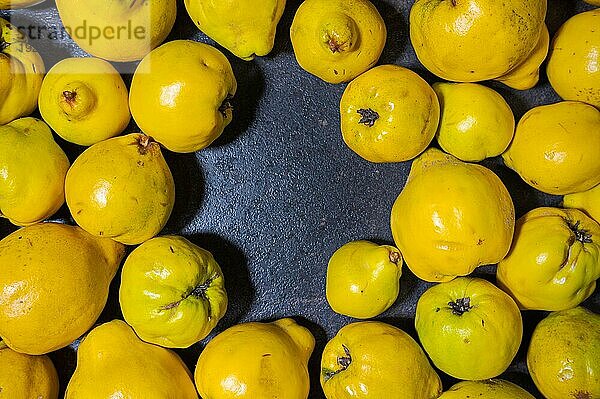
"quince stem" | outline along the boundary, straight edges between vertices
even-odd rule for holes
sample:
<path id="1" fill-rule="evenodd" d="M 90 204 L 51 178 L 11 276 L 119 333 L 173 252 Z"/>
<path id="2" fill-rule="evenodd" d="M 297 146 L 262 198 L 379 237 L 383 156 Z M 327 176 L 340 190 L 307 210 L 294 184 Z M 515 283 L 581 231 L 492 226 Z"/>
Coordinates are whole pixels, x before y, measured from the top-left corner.
<path id="1" fill-rule="evenodd" d="M 213 275 L 203 283 L 198 285 L 192 290 L 188 293 L 184 294 L 181 299 L 175 302 L 166 305 L 162 307 L 162 310 L 168 310 L 177 307 L 181 302 L 185 300 L 191 296 L 193 296 L 197 298 L 201 298 L 207 300 L 208 298 L 206 292 L 210 287 L 211 283 L 218 277 L 215 275 Z M 208 304 L 210 305 L 210 301 Z"/>
<path id="2" fill-rule="evenodd" d="M 345 353 L 345 356 L 341 356 L 337 358 L 337 362 L 340 367 L 338 370 L 330 371 L 325 372 L 324 377 L 325 381 L 327 381 L 336 375 L 348 369 L 352 362 L 352 358 L 351 353 L 348 347 L 344 345 L 341 345 Z"/>
<path id="3" fill-rule="evenodd" d="M 453 315 L 461 316 L 468 311 L 474 307 L 470 305 L 470 300 L 469 296 L 464 298 L 460 298 L 453 301 L 448 302 L 448 304 L 452 310 Z"/>
<path id="4" fill-rule="evenodd" d="M 580 227 L 580 221 L 575 222 L 577 223 L 571 224 L 573 223 L 568 223 L 568 225 L 570 229 L 575 235 L 576 240 L 584 244 L 586 244 L 593 243 L 592 236 L 592 234 L 588 232 L 588 231 L 581 228 Z"/>
<path id="5" fill-rule="evenodd" d="M 210 288 L 211 283 L 216 279 L 216 276 L 211 276 L 211 277 L 204 282 L 204 283 L 199 285 L 195 287 L 187 297 L 192 296 L 199 298 L 207 299 L 206 291 Z"/>
<path id="6" fill-rule="evenodd" d="M 63 91 L 63 96 L 66 102 L 72 107 L 74 106 L 75 100 L 77 96 L 77 93 L 73 91 Z"/>
<path id="7" fill-rule="evenodd" d="M 0 51 L 2 51 L 2 52 L 7 49 L 10 45 L 3 37 L 0 37 Z"/>
<path id="8" fill-rule="evenodd" d="M 141 155 L 145 155 L 152 147 L 152 146 L 155 142 L 153 138 L 149 136 L 142 133 L 137 136 L 135 145 L 136 144 L 138 148 L 138 150 Z"/>
<path id="9" fill-rule="evenodd" d="M 367 109 L 361 109 L 357 110 L 357 112 L 361 117 L 361 118 L 358 123 L 363 124 L 369 127 L 373 127 L 375 123 L 380 117 L 380 115 L 375 111 L 369 108 Z"/>
<path id="10" fill-rule="evenodd" d="M 223 117 L 227 118 L 227 111 L 233 109 L 233 105 L 231 103 L 232 98 L 233 100 L 233 95 L 228 94 L 223 102 L 219 108 L 219 110 L 223 116 Z"/>
<path id="11" fill-rule="evenodd" d="M 335 54 L 335 53 L 342 52 L 345 46 L 345 43 L 338 43 L 338 42 L 335 37 L 331 37 L 328 41 L 328 45 L 331 52 Z"/>

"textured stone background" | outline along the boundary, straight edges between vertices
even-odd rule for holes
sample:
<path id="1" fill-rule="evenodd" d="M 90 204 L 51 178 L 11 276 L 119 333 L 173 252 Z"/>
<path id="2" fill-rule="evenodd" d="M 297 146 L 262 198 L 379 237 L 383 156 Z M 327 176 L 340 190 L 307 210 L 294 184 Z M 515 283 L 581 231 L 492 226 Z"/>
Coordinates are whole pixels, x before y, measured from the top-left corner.
<path id="1" fill-rule="evenodd" d="M 164 232 L 181 234 L 214 253 L 226 276 L 231 307 L 216 332 L 241 322 L 293 316 L 316 335 L 317 346 L 310 365 L 312 376 L 311 399 L 324 398 L 318 382 L 320 354 L 326 342 L 343 326 L 352 320 L 331 312 L 324 293 L 327 260 L 336 249 L 350 240 L 367 239 L 390 244 L 389 212 L 407 177 L 411 163 L 376 165 L 362 160 L 344 145 L 339 129 L 338 103 L 345 86 L 327 84 L 303 71 L 295 61 L 288 33 L 299 0 L 289 0 L 272 55 L 249 62 L 239 60 L 226 51 L 239 83 L 233 123 L 213 146 L 196 154 L 165 154 L 176 180 L 177 193 L 175 211 Z M 386 22 L 389 31 L 387 44 L 380 61 L 410 67 L 432 83 L 436 81 L 417 61 L 408 37 L 408 16 L 412 1 L 398 0 L 373 0 Z M 399 298 L 395 305 L 378 319 L 402 328 L 416 338 L 413 321 L 417 298 L 430 286 L 419 280 L 405 267 Z M 559 205 L 561 198 L 540 193 L 526 185 L 497 158 L 483 162 L 501 177 L 511 193 L 519 216 L 539 205 Z M 488 84 L 506 97 L 518 119 L 532 106 L 559 101 L 543 75 L 540 84 L 532 90 L 521 92 L 513 91 L 500 84 Z M 543 312 L 526 312 L 525 317 L 525 338 L 516 360 L 502 377 L 514 381 L 541 398 L 527 374 L 524 360 L 529 338 L 536 323 L 545 316 Z M 0 13 L 0 17 L 10 17 L 18 26 L 21 22 L 50 26 L 60 24 L 53 2 L 49 0 L 31 10 Z M 37 41 L 33 44 L 43 56 L 48 68 L 64 57 L 86 55 L 71 40 L 61 41 Z M 548 25 L 552 35 L 570 15 L 592 8 L 579 0 L 549 0 Z M 179 1 L 179 13 L 176 25 L 168 40 L 187 38 L 215 44 L 196 28 L 184 10 L 183 1 Z M 58 368 L 64 390 L 76 363 L 75 344 L 51 355 Z M 112 283 L 110 297 L 99 323 L 122 317 L 118 303 L 119 276 Z M 192 371 L 204 342 L 179 352 Z M 58 140 L 72 160 L 84 149 Z M 600 312 L 600 294 L 596 293 L 585 305 L 596 312 Z M 494 266 L 478 269 L 475 274 L 494 280 Z M 0 238 L 16 229 L 6 221 L 0 220 Z M 54 219 L 73 223 L 64 207 Z M 456 382 L 444 375 L 445 388 Z M 132 71 L 134 64 L 119 66 Z M 138 129 L 132 123 L 129 132 Z"/>

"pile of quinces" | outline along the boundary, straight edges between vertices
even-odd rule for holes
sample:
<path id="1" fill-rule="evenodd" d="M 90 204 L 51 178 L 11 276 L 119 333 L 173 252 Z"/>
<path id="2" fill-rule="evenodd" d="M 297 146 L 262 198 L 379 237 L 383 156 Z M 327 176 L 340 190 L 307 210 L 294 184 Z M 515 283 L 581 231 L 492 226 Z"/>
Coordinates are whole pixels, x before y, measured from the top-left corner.
<path id="1" fill-rule="evenodd" d="M 523 332 L 522 310 L 551 311 L 536 327 L 527 350 L 527 368 L 538 390 L 548 399 L 600 399 L 600 316 L 580 306 L 595 290 L 600 267 L 600 8 L 575 15 L 560 28 L 552 42 L 545 21 L 547 0 L 415 0 L 410 13 L 410 41 L 422 65 L 443 80 L 431 86 L 415 72 L 397 65 L 376 65 L 388 39 L 384 19 L 368 0 L 305 0 L 298 9 L 289 32 L 297 61 L 304 70 L 331 84 L 349 82 L 340 102 L 341 133 L 347 146 L 366 161 L 384 163 L 414 160 L 406 183 L 390 212 L 394 246 L 356 240 L 343 246 L 328 261 L 326 297 L 334 312 L 362 320 L 378 317 L 398 300 L 403 264 L 422 280 L 432 283 L 416 304 L 415 327 L 422 348 L 408 333 L 383 322 L 363 321 L 347 325 L 327 344 L 321 357 L 320 383 L 327 398 L 419 399 L 452 398 L 530 399 L 534 396 L 512 383 L 496 378 L 506 371 L 522 345 Z M 67 399 L 190 399 L 308 399 L 310 387 L 308 364 L 316 343 L 312 333 L 291 319 L 235 325 L 210 340 L 200 355 L 193 375 L 172 348 L 186 348 L 208 337 L 228 309 L 224 273 L 210 252 L 179 236 L 159 236 L 174 209 L 175 184 L 162 152 L 193 153 L 209 146 L 232 121 L 237 82 L 227 57 L 213 46 L 181 39 L 162 44 L 175 24 L 176 0 L 112 1 L 100 7 L 93 1 L 56 0 L 56 7 L 73 40 L 92 57 L 63 59 L 46 72 L 43 58 L 16 27 L 0 18 L 0 215 L 21 228 L 0 241 L 0 399 L 57 399 L 59 392 L 57 372 L 47 354 L 79 341 L 76 369 L 64 392 Z M 237 57 L 247 60 L 270 53 L 286 0 L 238 1 L 184 0 L 187 11 L 200 30 Z M 564 196 L 563 207 L 533 209 L 516 221 L 513 201 L 502 181 L 490 170 L 476 162 L 501 155 L 506 165 L 538 191 Z M 541 65 L 547 60 L 547 78 L 564 101 L 530 109 L 517 124 L 511 108 L 497 91 L 475 82 L 496 80 L 515 90 L 527 90 L 538 84 Z M 124 319 L 94 326 L 108 299 L 109 286 L 123 262 L 118 296 Z M 132 23 L 146 35 L 116 38 L 106 35 L 91 40 L 78 36 L 76 28 L 89 23 L 104 33 Z M 129 89 L 111 62 L 139 61 Z M 53 131 L 65 141 L 88 147 L 72 163 L 55 140 Z M 497 264 L 496 283 L 468 276 L 480 266 Z M 76 225 L 47 222 L 65 202 Z M 40 0 L 0 0 L 0 9 L 27 8 Z M 438 370 L 463 381 L 443 392 Z M 132 116 L 140 132 L 123 135 Z M 38 108 L 42 119 L 28 117 Z M 440 149 L 429 147 L 435 137 Z"/>

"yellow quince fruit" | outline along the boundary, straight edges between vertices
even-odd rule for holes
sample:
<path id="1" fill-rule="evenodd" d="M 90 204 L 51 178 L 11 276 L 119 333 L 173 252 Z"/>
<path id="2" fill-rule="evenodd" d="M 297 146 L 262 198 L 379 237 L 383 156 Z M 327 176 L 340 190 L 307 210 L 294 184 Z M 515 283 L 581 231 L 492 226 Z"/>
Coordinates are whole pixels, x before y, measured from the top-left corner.
<path id="1" fill-rule="evenodd" d="M 503 153 L 513 139 L 515 127 L 515 120 L 513 112 L 502 96 L 494 90 L 482 85 L 471 83 L 435 83 L 433 87 L 440 101 L 441 117 L 437 133 L 437 141 L 442 149 L 461 160 L 471 162 L 478 162 L 490 157 L 494 157 Z"/>
<path id="2" fill-rule="evenodd" d="M 461 162 L 454 157 L 432 148 L 425 152 L 413 162 L 407 183 L 395 202 L 391 214 L 391 227 L 396 245 L 400 250 L 407 265 L 415 275 L 426 281 L 435 282 L 450 281 L 456 277 L 469 274 L 478 266 L 498 263 L 508 252 L 513 236 L 515 217 L 514 205 L 508 191 L 500 179 L 490 170 L 480 165 Z"/>
<path id="3" fill-rule="evenodd" d="M 70 163 L 66 155 L 55 141 L 49 128 L 43 121 L 32 118 L 22 118 L 0 127 L 0 217 L 6 217 L 14 224 L 22 226 L 33 224 L 41 221 L 53 215 L 64 203 L 64 182 Z"/>
<path id="4" fill-rule="evenodd" d="M 36 50 L 29 44 L 26 36 L 19 32 L 17 28 L 4 19 L 0 18 L 0 125 L 6 124 L 18 118 L 29 115 L 36 109 L 38 97 L 45 71 L 44 62 Z"/>
<path id="5" fill-rule="evenodd" d="M 0 381 L 0 399 L 58 399 L 59 391 L 59 384 L 57 372 L 51 360 L 48 356 L 35 356 L 18 353 L 0 343 Z"/>
<path id="6" fill-rule="evenodd" d="M 200 150 L 208 146 L 221 135 L 224 129 L 232 120 L 233 115 L 231 101 L 237 91 L 237 83 L 230 64 L 226 57 L 217 49 L 209 45 L 187 40 L 176 40 L 157 48 L 142 60 L 133 77 L 130 94 L 130 106 L 133 117 L 142 131 L 156 140 L 171 151 L 187 153 Z"/>
<path id="7" fill-rule="evenodd" d="M 600 316 L 582 307 L 553 312 L 538 324 L 533 333 L 527 355 L 527 365 L 531 376 L 535 384 L 546 399 L 562 399 L 566 398 L 581 399 L 591 399 L 600 398 Z"/>
<path id="8" fill-rule="evenodd" d="M 600 184 L 591 189 L 583 192 L 565 195 L 563 199 L 563 206 L 567 208 L 575 208 L 581 210 L 596 221 L 600 223 Z"/>
<path id="9" fill-rule="evenodd" d="M 466 381 L 460 382 L 454 385 L 447 391 L 442 394 L 438 399 L 470 399 L 474 398 L 495 399 L 536 399 L 532 395 L 520 387 L 508 381 L 496 379 L 481 381 Z"/>
<path id="10" fill-rule="evenodd" d="M 82 341 L 77 352 L 77 367 L 65 391 L 65 399 L 106 399 L 110 398 L 179 399 L 197 399 L 198 397 L 189 371 L 179 356 L 170 350 L 141 341 L 124 321 L 114 320 L 94 328 Z"/>
<path id="11" fill-rule="evenodd" d="M 121 76 L 111 64 L 98 58 L 68 58 L 60 61 L 49 70 L 42 84 L 38 102 L 41 115 L 57 134 L 67 141 L 80 145 L 88 146 L 120 134 L 128 125 L 131 117 L 129 112 L 128 97 L 128 92 Z"/>
<path id="12" fill-rule="evenodd" d="M 362 158 L 372 162 L 400 162 L 412 159 L 425 150 L 434 137 L 440 116 L 440 108 L 437 96 L 429 84 L 417 74 L 408 69 L 393 65 L 382 65 L 369 70 L 352 81 L 345 90 L 340 103 L 341 129 L 345 143 Z"/>
<path id="13" fill-rule="evenodd" d="M 550 105 L 536 107 L 527 112 L 518 123 L 514 139 L 503 156 L 506 165 L 517 172 L 526 183 L 543 192 L 558 195 L 569 194 L 588 190 L 600 183 L 600 158 L 597 153 L 600 146 L 600 111 L 592 106 L 579 102 L 566 101 Z"/>
<path id="14" fill-rule="evenodd" d="M 196 386 L 202 398 L 221 399 L 269 399 L 274 398 L 297 399 L 308 399 L 310 385 L 307 365 L 315 344 L 314 338 L 306 328 L 300 326 L 290 319 L 284 319 L 269 323 L 248 323 L 231 327 L 211 340 L 200 355 L 195 372 Z"/>
<path id="15" fill-rule="evenodd" d="M 239 0 L 235 1 L 229 0 L 217 2 L 210 0 L 185 0 L 185 5 L 189 15 L 201 31 L 240 58 L 251 61 L 256 56 L 264 56 L 270 53 L 273 48 L 277 26 L 285 8 L 286 0 L 264 0 L 260 2 L 249 0 Z"/>
<path id="16" fill-rule="evenodd" d="M 434 399 L 438 398 L 442 390 L 441 380 L 420 347 L 407 333 L 393 326 L 380 322 L 360 322 L 344 326 L 325 347 L 321 362 L 321 385 L 327 399 L 358 398 L 393 398 Z"/>
<path id="17" fill-rule="evenodd" d="M 119 266 L 125 250 L 124 246 L 109 239 L 93 237 L 80 228 L 56 223 L 42 223 L 17 230 L 0 241 L 0 263 L 2 268 L 0 278 L 0 337 L 11 349 L 23 353 L 35 355 L 44 354 L 67 346 L 87 331 L 97 319 L 106 304 L 110 283 Z"/>
<path id="18" fill-rule="evenodd" d="M 402 256 L 397 248 L 386 245 L 380 245 L 367 241 L 355 241 L 344 245 L 335 252 L 329 262 L 327 271 L 326 292 L 327 300 L 334 311 L 340 314 L 361 319 L 376 317 L 391 307 L 398 297 L 400 286 L 399 280 L 402 274 Z"/>
<path id="19" fill-rule="evenodd" d="M 523 334 L 523 324 L 518 306 L 508 295 L 488 281 L 482 279 L 461 277 L 449 282 L 438 284 L 428 289 L 419 299 L 416 310 L 415 326 L 422 345 L 436 367 L 453 377 L 465 380 L 482 380 L 496 377 L 506 370 L 517 353 Z"/>
<path id="20" fill-rule="evenodd" d="M 562 209 L 545 207 L 532 210 L 517 221 L 514 240 L 509 254 L 498 264 L 497 279 L 500 287 L 513 297 L 522 309 L 554 311 L 573 308 L 592 295 L 596 287 L 596 281 L 600 276 L 600 225 L 577 209 Z"/>
<path id="21" fill-rule="evenodd" d="M 165 347 L 178 348 L 186 348 L 203 339 L 209 334 L 226 312 L 227 306 L 227 295 L 225 290 L 223 273 L 211 253 L 178 236 L 166 236 L 155 238 L 145 242 L 134 250 L 125 261 L 122 271 L 119 299 L 124 318 L 142 340 Z"/>
<path id="22" fill-rule="evenodd" d="M 329 83 L 337 83 L 348 82 L 369 69 L 376 64 L 385 46 L 387 31 L 384 21 L 378 11 L 369 0 L 305 0 L 298 9 L 292 23 L 290 33 L 296 59 L 300 66 L 308 72 Z"/>
<path id="23" fill-rule="evenodd" d="M 140 60 L 153 49 L 160 45 L 167 37 L 173 27 L 176 17 L 177 7 L 176 0 L 118 0 L 107 2 L 103 0 L 91 0 L 83 2 L 74 2 L 70 0 L 56 0 L 56 6 L 65 29 L 74 41 L 85 51 L 93 56 L 116 62 L 127 62 Z"/>
<path id="24" fill-rule="evenodd" d="M 549 81 L 559 96 L 566 100 L 572 100 L 584 102 L 600 108 L 600 28 L 600 9 L 597 9 L 577 14 L 565 22 L 555 35 L 547 66 L 547 73 Z"/>
<path id="25" fill-rule="evenodd" d="M 162 154 L 159 144 L 144 134 L 131 134 L 113 138 L 95 144 L 82 153 L 75 161 L 67 174 L 65 185 L 66 202 L 76 223 L 92 235 L 111 238 L 126 245 L 137 245 L 157 235 L 167 223 L 173 208 L 175 199 L 175 189 L 172 174 Z"/>
<path id="26" fill-rule="evenodd" d="M 547 7 L 547 0 L 509 0 L 505 1 L 489 0 L 462 0 L 442 1 L 416 0 L 410 12 L 410 38 L 418 58 L 425 67 L 437 76 L 447 80 L 461 82 L 474 82 L 499 78 L 516 69 L 528 59 L 543 38 L 544 24 Z M 535 69 L 539 69 L 539 63 Z"/>

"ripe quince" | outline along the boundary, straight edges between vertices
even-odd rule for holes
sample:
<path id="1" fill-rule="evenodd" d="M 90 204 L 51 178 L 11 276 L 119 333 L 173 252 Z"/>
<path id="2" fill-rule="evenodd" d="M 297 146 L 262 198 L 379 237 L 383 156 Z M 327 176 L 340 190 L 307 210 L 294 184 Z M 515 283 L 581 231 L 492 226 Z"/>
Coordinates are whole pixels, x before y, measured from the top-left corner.
<path id="1" fill-rule="evenodd" d="M 331 0 L 327 1 L 317 0 L 306 0 L 299 7 L 294 18 L 290 31 L 291 39 L 296 59 L 301 67 L 310 73 L 329 83 L 340 83 L 349 81 L 366 71 L 376 64 L 383 50 L 387 36 L 387 31 L 384 21 L 375 6 L 368 0 Z"/>
<path id="2" fill-rule="evenodd" d="M 65 399 L 143 398 L 148 399 L 199 399 L 191 377 L 191 373 L 178 355 L 170 350 L 141 341 L 127 324 L 120 320 L 114 320 L 94 328 L 85 336 L 77 350 L 77 366 L 65 392 Z"/>
<path id="3" fill-rule="evenodd" d="M 67 174 L 65 185 L 66 201 L 73 217 L 80 227 L 98 237 L 107 237 L 128 245 L 137 245 L 157 235 L 166 224 L 174 207 L 175 195 L 174 181 L 170 170 L 162 154 L 160 145 L 146 135 L 136 133 L 109 139 L 95 144 L 82 153 L 75 161 Z"/>
<path id="4" fill-rule="evenodd" d="M 437 399 L 442 390 L 441 381 L 420 346 L 405 332 L 388 324 L 380 322 L 358 322 L 343 327 L 332 340 L 327 343 L 322 356 L 321 365 L 321 385 L 327 399 L 354 398 L 392 398 Z"/>
<path id="5" fill-rule="evenodd" d="M 286 0 L 263 0 L 259 2 L 251 0 L 228 0 L 216 2 L 211 0 L 185 0 L 185 6 L 190 16 L 200 30 L 238 57 L 247 60 L 251 60 L 256 56 L 264 56 L 269 54 L 273 48 L 277 26 L 285 8 Z"/>
<path id="6" fill-rule="evenodd" d="M 596 287 L 596 281 L 600 276 L 600 225 L 577 209 L 562 209 L 546 207 L 532 210 L 517 221 L 514 240 L 510 252 L 498 265 L 497 276 L 499 285 L 512 296 L 522 309 L 554 311 L 573 308 L 592 295 Z"/>
<path id="7" fill-rule="evenodd" d="M 142 340 L 166 347 L 177 348 L 186 348 L 205 338 L 212 330 L 223 316 L 227 308 L 227 294 L 225 290 L 223 273 L 211 253 L 178 236 L 164 236 L 151 239 L 137 247 L 128 257 L 123 265 L 119 295 L 120 304 L 125 320 L 131 325 Z"/>
<path id="8" fill-rule="evenodd" d="M 378 316 L 392 306 L 398 296 L 400 288 L 400 278 L 402 274 L 402 256 L 397 248 L 386 245 L 380 245 L 367 241 L 355 241 L 344 245 L 335 252 L 329 262 L 327 273 L 326 295 L 329 303 L 333 310 L 341 314 L 360 319 L 366 319 Z"/>
<path id="9" fill-rule="evenodd" d="M 0 127 L 0 185 L 0 217 L 7 217 L 13 224 L 24 226 L 37 223 L 53 215 L 65 203 L 64 187 L 65 177 L 69 168 L 70 163 L 65 153 L 54 140 L 51 130 L 43 121 L 28 117 L 15 120 L 6 125 Z"/>
<path id="10" fill-rule="evenodd" d="M 529 84 L 525 85 L 519 79 L 516 86 L 520 88 L 529 88 L 536 83 L 540 65 L 543 61 L 548 48 L 548 38 L 544 35 L 547 0 L 454 0 L 442 1 L 416 0 L 410 12 L 410 38 L 418 58 L 424 66 L 437 76 L 447 80 L 459 82 L 474 82 L 500 78 L 520 68 L 519 74 L 527 76 L 533 72 L 535 79 L 529 79 Z M 540 41 L 545 42 L 545 51 L 541 51 L 541 58 L 535 50 L 539 47 L 544 48 Z M 527 62 L 530 57 L 534 57 L 535 62 Z M 510 84 L 510 79 L 504 83 Z"/>
<path id="11" fill-rule="evenodd" d="M 229 328 L 211 340 L 200 355 L 195 372 L 196 385 L 202 398 L 221 399 L 269 399 L 274 398 L 297 399 L 307 399 L 310 387 L 307 365 L 315 344 L 314 337 L 307 329 L 298 325 L 291 319 L 283 319 L 270 323 L 246 323 Z"/>
<path id="12" fill-rule="evenodd" d="M 526 183 L 543 192 L 558 195 L 564 195 L 588 190 L 600 183 L 600 158 L 597 153 L 600 148 L 600 111 L 592 106 L 581 102 L 567 101 L 536 107 L 527 112 L 518 123 L 513 141 L 503 155 L 504 163 L 519 174 Z"/>
<path id="13" fill-rule="evenodd" d="M 531 376 L 535 384 L 546 399 L 561 399 L 565 398 L 582 399 L 594 399 L 600 397 L 600 316 L 582 307 L 577 307 L 572 309 L 554 312 L 549 315 L 538 324 L 533 333 L 527 355 L 527 365 Z"/>
<path id="14" fill-rule="evenodd" d="M 108 238 L 96 238 L 80 228 L 56 223 L 42 223 L 17 230 L 0 241 L 0 293 L 0 337 L 12 350 L 33 355 L 45 354 L 67 346 L 86 332 L 96 321 L 106 304 L 110 283 L 116 273 L 125 252 L 124 246 Z"/>
<path id="15" fill-rule="evenodd" d="M 439 284 L 430 288 L 422 295 L 417 304 L 415 324 L 421 343 L 437 368 L 454 377 L 465 380 L 482 380 L 496 377 L 506 370 L 517 353 L 523 334 L 523 325 L 520 311 L 516 303 L 504 292 L 484 279 L 461 277 L 449 282 Z"/>
<path id="16" fill-rule="evenodd" d="M 430 85 L 416 73 L 406 68 L 394 65 L 382 65 L 369 70 L 352 81 L 347 87 L 342 97 L 340 105 L 342 135 L 345 142 L 353 151 L 366 160 L 377 163 L 406 161 L 414 158 L 425 150 L 435 135 L 440 115 L 440 108 L 437 96 Z"/>
<path id="17" fill-rule="evenodd" d="M 231 102 L 237 90 L 237 83 L 230 63 L 220 51 L 209 45 L 187 40 L 176 40 L 161 46 L 144 58 L 137 68 L 133 78 L 130 93 L 130 106 L 133 117 L 142 131 L 171 151 L 182 153 L 195 152 L 208 146 L 221 135 L 226 126 L 230 124 L 233 118 L 233 107 Z"/>
<path id="18" fill-rule="evenodd" d="M 550 52 L 547 67 L 548 78 L 555 91 L 565 100 L 583 101 L 600 109 L 600 51 L 597 51 L 600 47 L 600 8 L 578 14 L 567 20 L 555 35 Z M 600 1 L 595 3 L 600 6 Z"/>
<path id="19" fill-rule="evenodd" d="M 497 263 L 508 253 L 514 232 L 515 212 L 512 200 L 506 188 L 498 176 L 483 166 L 463 162 L 439 150 L 431 148 L 427 150 L 413 162 L 407 183 L 394 204 L 391 214 L 391 227 L 394 239 L 407 265 L 415 275 L 426 281 L 435 282 L 449 281 L 458 276 L 468 275 L 478 266 Z"/>
<path id="20" fill-rule="evenodd" d="M 67 141 L 80 145 L 88 146 L 115 136 L 124 131 L 131 119 L 128 102 L 128 92 L 122 77 L 114 67 L 106 61 L 96 58 L 68 58 L 60 61 L 49 70 L 43 82 L 38 102 L 41 115 L 57 134 Z"/>

